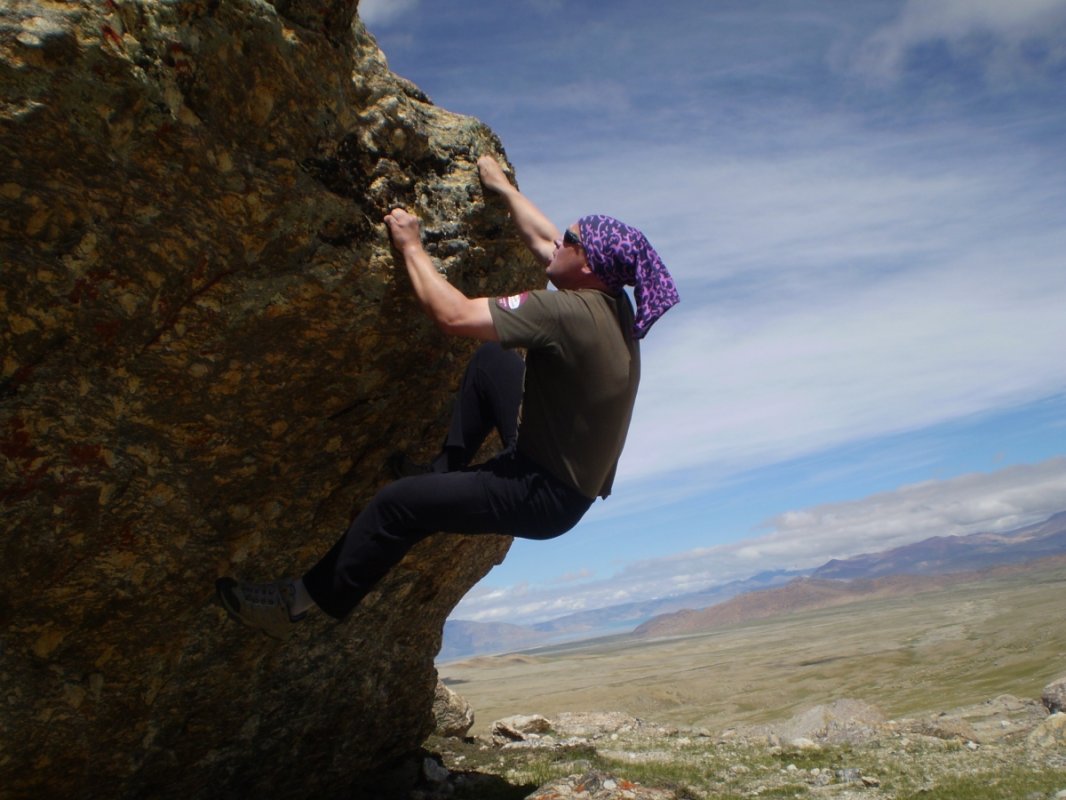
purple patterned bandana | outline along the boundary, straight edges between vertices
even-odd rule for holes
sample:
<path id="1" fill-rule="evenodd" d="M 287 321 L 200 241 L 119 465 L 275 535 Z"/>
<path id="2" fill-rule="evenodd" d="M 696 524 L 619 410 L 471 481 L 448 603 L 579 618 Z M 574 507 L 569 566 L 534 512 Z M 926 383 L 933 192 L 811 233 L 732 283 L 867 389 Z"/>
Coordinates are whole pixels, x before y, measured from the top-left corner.
<path id="1" fill-rule="evenodd" d="M 609 216 L 589 214 L 578 221 L 581 241 L 590 267 L 612 292 L 620 292 L 625 285 L 635 286 L 636 308 L 634 334 L 638 339 L 643 338 L 654 322 L 680 300 L 675 283 L 659 256 L 643 234 L 637 229 Z"/>

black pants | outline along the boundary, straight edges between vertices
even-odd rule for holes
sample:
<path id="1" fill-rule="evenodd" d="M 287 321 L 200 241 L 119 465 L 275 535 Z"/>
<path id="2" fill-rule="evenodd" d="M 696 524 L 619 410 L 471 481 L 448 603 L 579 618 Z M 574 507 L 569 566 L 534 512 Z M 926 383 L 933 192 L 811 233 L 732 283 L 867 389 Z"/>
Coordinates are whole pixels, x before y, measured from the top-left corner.
<path id="1" fill-rule="evenodd" d="M 524 365 L 517 355 L 492 342 L 479 348 L 466 370 L 456 402 L 447 439 L 429 474 L 404 478 L 386 486 L 369 503 L 334 546 L 302 579 L 311 597 L 322 610 L 338 619 L 345 617 L 414 544 L 434 533 L 498 533 L 533 539 L 550 539 L 573 528 L 593 502 L 514 450 Z M 480 466 L 467 466 L 493 428 L 498 430 L 507 450 Z"/>

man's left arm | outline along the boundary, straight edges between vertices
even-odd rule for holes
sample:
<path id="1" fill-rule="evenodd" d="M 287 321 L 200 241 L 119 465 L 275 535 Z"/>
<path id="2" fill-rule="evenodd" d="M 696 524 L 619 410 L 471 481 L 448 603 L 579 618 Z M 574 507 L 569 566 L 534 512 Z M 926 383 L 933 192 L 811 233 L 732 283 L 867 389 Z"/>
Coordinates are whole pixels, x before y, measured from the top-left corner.
<path id="1" fill-rule="evenodd" d="M 421 244 L 419 218 L 398 207 L 385 217 L 394 247 L 401 253 L 416 296 L 427 313 L 441 330 L 447 334 L 497 342 L 498 336 L 489 308 L 490 298 L 469 298 L 447 281 L 437 270 Z"/>

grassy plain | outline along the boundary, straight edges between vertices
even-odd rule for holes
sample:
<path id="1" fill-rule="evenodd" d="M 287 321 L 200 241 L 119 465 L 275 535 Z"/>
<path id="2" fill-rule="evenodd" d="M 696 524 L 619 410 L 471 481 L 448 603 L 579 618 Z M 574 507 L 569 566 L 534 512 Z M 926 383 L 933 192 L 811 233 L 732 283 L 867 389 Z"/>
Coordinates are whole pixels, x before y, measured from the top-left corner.
<path id="1" fill-rule="evenodd" d="M 614 637 L 499 656 L 481 657 L 438 665 L 439 675 L 474 707 L 477 721 L 471 734 L 486 735 L 493 720 L 516 714 L 539 713 L 549 717 L 562 711 L 620 711 L 657 722 L 720 731 L 736 725 L 783 721 L 808 708 L 840 698 L 858 699 L 879 706 L 887 716 L 898 718 L 978 703 L 1002 694 L 1038 699 L 1045 684 L 1066 674 L 1066 567 L 1058 565 L 1021 567 L 1015 572 L 894 599 L 860 602 L 837 608 L 789 614 L 694 635 L 653 640 Z"/>

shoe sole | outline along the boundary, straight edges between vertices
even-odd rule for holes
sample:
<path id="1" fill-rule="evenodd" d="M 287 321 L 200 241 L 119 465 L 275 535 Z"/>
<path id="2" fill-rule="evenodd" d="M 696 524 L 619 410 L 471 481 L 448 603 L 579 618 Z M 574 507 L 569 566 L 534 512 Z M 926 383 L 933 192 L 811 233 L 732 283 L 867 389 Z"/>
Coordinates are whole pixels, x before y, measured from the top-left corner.
<path id="1" fill-rule="evenodd" d="M 287 637 L 278 636 L 263 628 L 249 623 L 239 615 L 240 602 L 235 592 L 238 582 L 231 577 L 224 577 L 216 580 L 215 585 L 217 599 L 230 618 L 247 628 L 257 631 L 276 641 L 287 641 Z"/>

